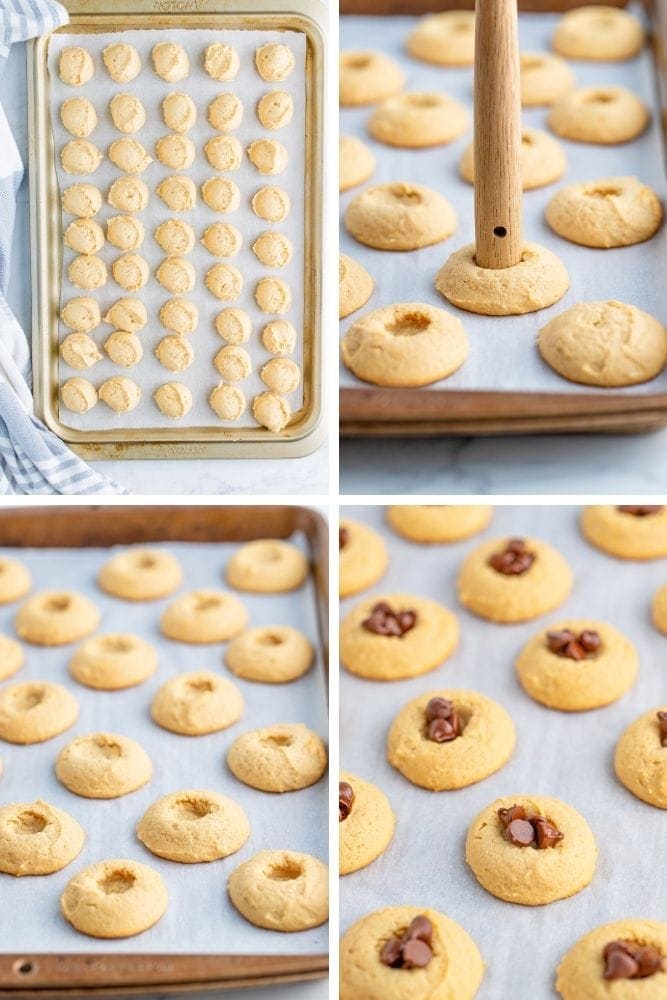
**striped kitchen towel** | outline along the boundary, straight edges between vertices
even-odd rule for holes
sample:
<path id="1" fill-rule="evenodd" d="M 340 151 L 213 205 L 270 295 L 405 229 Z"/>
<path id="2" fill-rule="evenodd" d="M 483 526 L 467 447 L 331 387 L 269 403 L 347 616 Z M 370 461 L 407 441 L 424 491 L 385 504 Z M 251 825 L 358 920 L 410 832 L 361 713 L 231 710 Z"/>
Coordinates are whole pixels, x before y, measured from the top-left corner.
<path id="1" fill-rule="evenodd" d="M 10 256 L 15 218 L 17 193 L 23 176 L 23 164 L 3 110 L 0 105 L 0 271 L 0 494 L 74 494 L 127 493 L 120 486 L 91 469 L 33 415 L 29 350 L 26 336 L 7 304 L 6 297 L 9 281 Z M 68 18 L 66 10 L 54 0 L 0 0 L 0 78 L 3 73 L 11 44 L 44 34 L 66 23 Z"/>

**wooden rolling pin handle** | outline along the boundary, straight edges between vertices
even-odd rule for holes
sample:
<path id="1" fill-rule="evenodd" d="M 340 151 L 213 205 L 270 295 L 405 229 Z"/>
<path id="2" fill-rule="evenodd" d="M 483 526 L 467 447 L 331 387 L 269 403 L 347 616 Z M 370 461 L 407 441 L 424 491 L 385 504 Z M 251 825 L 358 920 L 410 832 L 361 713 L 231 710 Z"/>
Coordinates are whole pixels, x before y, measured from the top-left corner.
<path id="1" fill-rule="evenodd" d="M 474 100 L 475 221 L 476 264 L 484 268 L 499 269 L 515 265 L 521 260 L 523 243 L 522 222 L 522 188 L 520 163 L 521 141 L 521 106 L 517 0 L 476 0 Z"/>

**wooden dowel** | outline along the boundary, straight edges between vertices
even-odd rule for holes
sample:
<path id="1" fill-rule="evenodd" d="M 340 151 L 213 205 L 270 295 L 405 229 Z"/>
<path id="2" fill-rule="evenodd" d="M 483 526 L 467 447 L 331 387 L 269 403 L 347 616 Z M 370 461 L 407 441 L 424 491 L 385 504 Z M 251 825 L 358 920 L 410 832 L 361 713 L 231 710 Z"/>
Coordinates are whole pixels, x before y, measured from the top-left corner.
<path id="1" fill-rule="evenodd" d="M 479 267 L 496 269 L 509 267 L 520 262 L 522 251 L 522 188 L 520 162 L 521 138 L 521 108 L 517 0 L 476 0 L 474 101 L 475 217 L 476 261 Z"/>

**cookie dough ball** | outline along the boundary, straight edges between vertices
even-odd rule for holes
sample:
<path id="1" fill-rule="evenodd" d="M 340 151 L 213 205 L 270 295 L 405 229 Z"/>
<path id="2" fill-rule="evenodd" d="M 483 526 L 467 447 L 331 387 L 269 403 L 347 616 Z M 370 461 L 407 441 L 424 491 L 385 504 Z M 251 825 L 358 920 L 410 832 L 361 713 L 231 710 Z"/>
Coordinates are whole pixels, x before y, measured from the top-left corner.
<path id="1" fill-rule="evenodd" d="M 241 806 L 233 800 L 214 791 L 198 789 L 190 789 L 172 793 L 161 798 L 152 804 L 140 819 L 136 830 L 138 839 L 156 856 L 183 863 L 196 863 L 212 861 L 230 856 L 241 848 L 250 835 L 250 824 Z"/>
<path id="2" fill-rule="evenodd" d="M 263 382 L 272 391 L 285 395 L 292 393 L 298 388 L 301 381 L 301 370 L 295 362 L 286 358 L 276 357 L 262 367 L 260 375 Z"/>
<path id="3" fill-rule="evenodd" d="M 64 363 L 77 370 L 86 370 L 102 359 L 102 355 L 99 351 L 95 342 L 87 333 L 75 332 L 68 335 L 60 344 L 59 353 Z"/>
<path id="4" fill-rule="evenodd" d="M 125 331 L 115 331 L 105 340 L 104 349 L 112 362 L 122 367 L 129 368 L 139 363 L 143 356 L 143 348 L 140 340 L 135 334 Z"/>
<path id="5" fill-rule="evenodd" d="M 469 827 L 466 843 L 466 860 L 478 881 L 491 894 L 506 901 L 526 905 L 541 905 L 572 896 L 589 884 L 594 876 L 597 858 L 597 848 L 594 837 L 585 819 L 572 807 L 555 798 L 522 795 L 497 799 L 479 813 Z"/>
<path id="6" fill-rule="evenodd" d="M 96 606 L 84 595 L 69 591 L 44 591 L 28 599 L 20 608 L 15 619 L 15 628 L 20 638 L 29 643 L 41 646 L 58 646 L 68 644 L 86 636 L 98 626 L 100 619 L 100 613 Z"/>
<path id="7" fill-rule="evenodd" d="M 389 386 L 418 386 L 430 384 L 450 375 L 462 365 L 468 355 L 468 339 L 459 317 L 425 303 L 404 303 L 378 309 L 364 315 L 351 326 L 342 341 L 341 348 L 343 362 L 357 377 L 373 384 Z"/>
<path id="8" fill-rule="evenodd" d="M 169 256 L 161 263 L 156 272 L 156 277 L 159 283 L 168 291 L 175 294 L 182 294 L 190 292 L 194 287 L 196 278 L 193 264 L 179 256 Z"/>
<path id="9" fill-rule="evenodd" d="M 277 314 L 281 315 L 289 311 L 292 303 L 291 289 L 287 283 L 281 279 L 272 277 L 261 278 L 255 289 L 255 299 L 261 311 L 268 314 Z"/>
<path id="10" fill-rule="evenodd" d="M 118 83 L 127 83 L 136 78 L 141 70 L 141 60 L 138 52 L 132 45 L 125 43 L 114 43 L 105 47 L 102 54 L 103 61 L 111 79 Z"/>
<path id="11" fill-rule="evenodd" d="M 31 575 L 25 566 L 17 560 L 2 556 L 0 560 L 0 605 L 11 603 L 26 595 L 31 587 Z M 13 640 L 7 640 L 10 644 Z"/>
<path id="12" fill-rule="evenodd" d="M 323 924 L 328 918 L 328 870 L 325 864 L 313 856 L 292 851 L 266 850 L 256 854 L 233 871 L 228 879 L 228 891 L 232 903 L 245 919 L 256 926 L 284 932 L 301 931 Z"/>
<path id="13" fill-rule="evenodd" d="M 459 601 L 476 615 L 491 621 L 504 623 L 528 621 L 554 609 L 566 600 L 572 588 L 573 579 L 571 570 L 564 558 L 548 544 L 534 538 L 515 538 L 490 539 L 474 549 L 464 560 L 459 573 L 457 584 Z"/>
<path id="14" fill-rule="evenodd" d="M 142 173 L 153 160 L 147 153 L 143 145 L 137 140 L 133 138 L 124 138 L 113 141 L 108 151 L 109 158 L 119 169 L 127 173 L 136 174 Z"/>
<path id="15" fill-rule="evenodd" d="M 261 175 L 277 175 L 282 173 L 286 170 L 289 159 L 287 150 L 283 144 L 273 139 L 262 139 L 251 142 L 247 148 L 247 156 Z"/>
<path id="16" fill-rule="evenodd" d="M 581 529 L 584 536 L 592 545 L 606 553 L 621 559 L 648 560 L 667 556 L 667 507 L 659 505 L 598 505 L 584 508 L 581 517 Z"/>
<path id="17" fill-rule="evenodd" d="M 220 82 L 232 81 L 237 76 L 240 66 L 239 55 L 231 45 L 220 43 L 215 43 L 208 46 L 205 51 L 204 66 L 205 72 L 213 79 Z"/>
<path id="18" fill-rule="evenodd" d="M 520 56 L 521 88 L 521 102 L 524 107 L 541 106 L 550 106 L 575 87 L 574 75 L 566 62 L 557 56 L 541 52 L 522 52 Z"/>
<path id="19" fill-rule="evenodd" d="M 243 591 L 259 593 L 280 593 L 295 590 L 302 586 L 308 577 L 309 569 L 308 560 L 301 550 L 291 543 L 275 539 L 259 539 L 247 543 L 239 548 L 234 554 L 227 565 L 225 576 L 229 585 Z"/>
<path id="20" fill-rule="evenodd" d="M 104 234 L 102 228 L 95 220 L 86 218 L 78 218 L 67 227 L 64 236 L 64 244 L 77 253 L 84 254 L 94 254 L 104 246 Z"/>
<path id="21" fill-rule="evenodd" d="M 252 408 L 254 419 L 273 433 L 279 433 L 287 426 L 291 417 L 291 408 L 287 400 L 275 392 L 267 391 L 254 397 Z"/>
<path id="22" fill-rule="evenodd" d="M 275 724 L 265 728 L 247 732 L 236 738 L 230 747 L 227 756 L 228 767 L 237 778 L 250 787 L 267 792 L 280 793 L 303 789 L 318 782 L 327 768 L 327 754 L 324 744 L 317 734 L 302 724 Z"/>
<path id="23" fill-rule="evenodd" d="M 179 335 L 164 337 L 159 343 L 155 351 L 156 356 L 161 364 L 168 370 L 177 372 L 186 370 L 194 362 L 194 351 L 190 343 L 183 337 Z"/>
<path id="24" fill-rule="evenodd" d="M 515 664 L 518 677 L 523 688 L 534 700 L 549 707 L 563 711 L 583 711 L 608 705 L 626 693 L 635 682 L 639 664 L 637 652 L 631 641 L 611 625 L 589 619 L 570 619 L 549 625 L 530 640 L 520 653 Z"/>
<path id="25" fill-rule="evenodd" d="M 232 302 L 240 297 L 243 287 L 243 275 L 236 267 L 230 264 L 217 264 L 205 274 L 205 286 L 218 300 Z"/>
<path id="26" fill-rule="evenodd" d="M 132 410 L 138 405 L 141 395 L 141 389 L 135 382 L 125 376 L 115 376 L 105 381 L 99 388 L 98 393 L 100 399 L 110 407 L 115 413 L 126 413 Z"/>
<path id="27" fill-rule="evenodd" d="M 530 190 L 551 184 L 561 177 L 567 168 L 567 161 L 565 153 L 560 143 L 547 133 L 539 130 L 523 127 L 522 132 L 520 154 L 520 164 L 523 190 Z M 465 150 L 460 162 L 460 174 L 468 183 L 474 184 L 474 145 L 470 144 Z"/>
<path id="28" fill-rule="evenodd" d="M 246 410 L 246 399 L 244 394 L 238 386 L 226 384 L 222 382 L 209 395 L 209 403 L 214 412 L 222 419 L 232 421 L 238 420 Z"/>
<path id="29" fill-rule="evenodd" d="M 449 143 L 467 131 L 469 124 L 467 111 L 463 105 L 444 94 L 432 92 L 410 92 L 396 95 L 385 100 L 372 115 L 368 124 L 368 130 L 375 139 L 387 145 L 408 148 L 430 147 Z"/>
<path id="30" fill-rule="evenodd" d="M 98 399 L 97 390 L 89 381 L 77 375 L 63 383 L 60 389 L 60 399 L 64 407 L 74 413 L 84 414 L 96 405 Z"/>
<path id="31" fill-rule="evenodd" d="M 660 200 L 652 188 L 642 183 L 635 177 L 619 177 L 569 185 L 558 191 L 548 203 L 545 214 L 547 222 L 556 233 L 568 240 L 585 246 L 606 248 L 632 245 L 646 240 L 654 235 L 662 223 L 663 213 Z"/>
<path id="32" fill-rule="evenodd" d="M 179 257 L 189 254 L 194 247 L 195 237 L 192 227 L 182 219 L 170 219 L 159 225 L 154 234 L 155 240 L 164 252 L 173 257 Z"/>
<path id="33" fill-rule="evenodd" d="M 290 48 L 286 45 L 279 43 L 268 43 L 258 48 L 255 53 L 255 64 L 257 71 L 262 79 L 267 82 L 281 82 L 287 79 L 293 71 L 295 64 L 295 58 Z"/>
<path id="34" fill-rule="evenodd" d="M 69 814 L 41 800 L 28 803 L 13 803 L 0 807 L 0 871 L 15 876 L 28 876 L 48 875 L 61 870 L 73 861 L 82 850 L 85 840 L 85 832 Z"/>
<path id="35" fill-rule="evenodd" d="M 174 298 L 167 301 L 162 307 L 159 314 L 160 321 L 164 327 L 180 335 L 193 333 L 197 329 L 198 321 L 198 308 L 193 302 L 182 298 Z"/>
<path id="36" fill-rule="evenodd" d="M 240 230 L 236 227 L 227 223 L 216 223 L 207 227 L 202 237 L 201 242 L 212 255 L 218 258 L 227 258 L 235 256 L 240 252 L 243 240 Z"/>
<path id="37" fill-rule="evenodd" d="M 205 181 L 202 186 L 202 197 L 205 204 L 214 211 L 222 213 L 229 213 L 237 210 L 240 204 L 240 191 L 236 183 L 223 177 L 213 177 Z"/>
<path id="38" fill-rule="evenodd" d="M 243 149 L 237 137 L 221 135 L 211 139 L 204 145 L 204 151 L 210 165 L 215 169 L 222 171 L 230 171 L 240 169 L 243 157 Z"/>
<path id="39" fill-rule="evenodd" d="M 339 189 L 342 193 L 370 179 L 375 169 L 376 164 L 375 157 L 369 148 L 358 138 L 346 135 L 341 135 L 339 141 Z"/>
<path id="40" fill-rule="evenodd" d="M 296 345 L 296 332 L 292 324 L 285 320 L 273 320 L 264 326 L 262 332 L 262 343 L 266 350 L 275 355 L 283 355 L 293 353 Z"/>
<path id="41" fill-rule="evenodd" d="M 101 321 L 100 310 L 97 301 L 91 297 L 85 296 L 79 296 L 68 301 L 62 308 L 60 315 L 62 322 L 72 330 L 81 333 L 88 333 L 99 325 Z"/>
<path id="42" fill-rule="evenodd" d="M 151 53 L 154 69 L 157 75 L 168 82 L 172 83 L 177 82 L 188 77 L 190 69 L 188 56 L 185 50 L 181 45 L 169 42 L 155 44 Z"/>
<path id="43" fill-rule="evenodd" d="M 116 178 L 109 190 L 107 200 L 111 206 L 123 212 L 134 213 L 142 211 L 146 208 L 149 200 L 149 193 L 145 182 L 139 178 L 128 176 Z"/>
<path id="44" fill-rule="evenodd" d="M 257 191 L 252 199 L 251 206 L 254 213 L 257 217 L 273 223 L 284 221 L 288 217 L 292 203 L 287 192 L 277 186 L 266 186 Z"/>
<path id="45" fill-rule="evenodd" d="M 345 225 L 348 231 L 358 242 L 377 249 L 401 251 L 412 250 L 437 243 L 449 238 L 456 231 L 457 217 L 452 205 L 439 193 L 423 185 L 404 182 L 394 182 L 368 187 L 351 201 L 345 214 Z"/>
<path id="46" fill-rule="evenodd" d="M 96 112 L 92 104 L 85 98 L 72 98 L 65 101 L 61 106 L 60 113 L 62 124 L 69 133 L 77 137 L 84 138 L 88 137 L 96 127 L 98 121 Z"/>
<path id="47" fill-rule="evenodd" d="M 234 307 L 230 307 L 221 311 L 216 317 L 215 322 L 216 333 L 229 344 L 240 344 L 249 341 L 252 330 L 250 316 L 243 310 Z"/>
<path id="48" fill-rule="evenodd" d="M 138 291 L 146 285 L 149 277 L 149 269 L 146 260 L 138 254 L 128 253 L 116 259 L 112 265 L 112 272 L 114 280 L 127 291 Z"/>
<path id="49" fill-rule="evenodd" d="M 100 190 L 92 184 L 84 183 L 71 185 L 63 191 L 62 200 L 63 212 L 85 218 L 91 218 L 99 212 L 102 204 L 102 196 Z"/>
<path id="50" fill-rule="evenodd" d="M 315 656 L 314 648 L 305 635 L 291 626 L 277 625 L 257 627 L 245 630 L 228 645 L 225 655 L 225 664 L 232 673 L 243 679 L 261 683 L 278 684 L 291 682 L 301 677 L 312 667 Z"/>
<path id="51" fill-rule="evenodd" d="M 127 251 L 139 249 L 143 243 L 145 232 L 142 222 L 132 216 L 115 216 L 107 221 L 107 238 L 110 243 L 123 251 Z"/>
<path id="52" fill-rule="evenodd" d="M 22 683 L 4 686 L 0 692 L 0 739 L 16 744 L 29 745 L 46 741 L 70 728 L 78 717 L 78 704 L 66 688 L 61 685 L 45 681 L 30 681 Z"/>
<path id="53" fill-rule="evenodd" d="M 458 1000 L 474 1000 L 484 973 L 484 963 L 477 947 L 460 925 L 437 911 L 409 906 L 397 906 L 378 910 L 366 916 L 350 927 L 341 942 L 341 981 L 340 1000 L 401 1000 L 408 995 L 454 997 Z"/>
<path id="54" fill-rule="evenodd" d="M 234 594 L 212 589 L 194 591 L 184 594 L 171 603 L 162 614 L 160 621 L 162 633 L 168 638 L 187 643 L 205 644 L 225 642 L 237 635 L 246 627 L 248 620 L 248 610 Z"/>
<path id="55" fill-rule="evenodd" d="M 485 530 L 491 521 L 493 508 L 487 505 L 441 505 L 425 506 L 415 505 L 403 506 L 395 505 L 387 508 L 387 520 L 392 529 L 403 537 L 415 542 L 432 544 L 453 543 L 467 539 Z"/>
<path id="56" fill-rule="evenodd" d="M 287 126 L 293 118 L 294 107 L 291 95 L 283 91 L 271 91 L 262 96 L 258 103 L 256 111 L 258 120 L 264 128 L 277 129 Z"/>
<path id="57" fill-rule="evenodd" d="M 660 997 L 667 982 L 665 959 L 667 955 L 667 923 L 637 919 L 627 919 L 599 926 L 579 939 L 567 953 L 558 967 L 555 986 L 563 1000 L 578 1000 L 584 996 L 589 1000 L 604 1000 L 617 991 L 620 997 L 643 994 L 649 1000 Z"/>
<path id="58" fill-rule="evenodd" d="M 456 10 L 437 13 L 422 17 L 409 36 L 407 42 L 407 51 L 416 59 L 442 66 L 471 66 L 474 61 L 475 18 L 473 12 Z"/>
<path id="59" fill-rule="evenodd" d="M 183 212 L 192 210 L 196 204 L 196 187 L 192 179 L 186 176 L 175 175 L 166 178 L 156 187 L 156 192 L 165 204 L 173 211 Z"/>
<path id="60" fill-rule="evenodd" d="M 179 419 L 185 416 L 190 410 L 193 402 L 191 391 L 186 385 L 175 382 L 160 385 L 152 397 L 162 414 L 172 419 Z"/>
<path id="61" fill-rule="evenodd" d="M 644 132 L 650 122 L 650 112 L 644 103 L 636 94 L 621 86 L 581 88 L 570 92 L 554 104 L 548 119 L 549 126 L 559 135 L 570 140 L 603 145 L 610 145 L 628 142 L 636 138 Z"/>
<path id="62" fill-rule="evenodd" d="M 100 257 L 90 254 L 84 254 L 74 258 L 68 268 L 68 280 L 76 287 L 88 291 L 95 290 L 104 286 L 107 280 L 107 270 L 106 265 Z"/>
<path id="63" fill-rule="evenodd" d="M 69 670 L 72 677 L 81 684 L 95 690 L 120 690 L 132 687 L 143 683 L 155 673 L 158 663 L 157 653 L 151 645 L 135 635 L 124 633 L 114 633 L 95 636 L 87 640 L 76 650 L 69 663 Z M 134 593 L 138 593 L 142 580 L 136 582 Z"/>
<path id="64" fill-rule="evenodd" d="M 243 104 L 236 94 L 228 92 L 219 95 L 208 106 L 207 118 L 212 127 L 221 132 L 226 133 L 233 131 L 240 126 L 243 116 Z"/>
<path id="65" fill-rule="evenodd" d="M 380 52 L 366 51 L 343 51 L 340 56 L 339 83 L 339 99 L 341 105 L 354 106 L 373 104 L 401 91 L 405 84 L 405 76 L 401 67 L 396 61 Z"/>
<path id="66" fill-rule="evenodd" d="M 643 801 L 657 808 L 667 809 L 667 725 L 667 710 L 664 706 L 658 709 L 653 709 L 643 714 L 624 731 L 616 747 L 614 759 L 615 772 L 619 780 L 630 792 Z"/>
<path id="67" fill-rule="evenodd" d="M 117 329 L 135 333 L 144 327 L 147 322 L 147 311 L 145 305 L 138 299 L 127 297 L 119 300 L 113 304 L 104 317 L 104 321 L 110 324 Z"/>
<path id="68" fill-rule="evenodd" d="M 103 159 L 103 154 L 89 139 L 73 139 L 66 143 L 61 150 L 61 164 L 65 173 L 76 175 L 87 175 L 95 172 Z"/>
<path id="69" fill-rule="evenodd" d="M 183 134 L 190 130 L 196 122 L 196 109 L 194 103 L 189 95 L 179 92 L 173 92 L 166 97 L 162 103 L 163 118 L 166 126 L 174 133 Z"/>
<path id="70" fill-rule="evenodd" d="M 134 936 L 150 928 L 162 917 L 168 907 L 168 893 L 161 876 L 147 865 L 129 859 L 113 859 L 95 863 L 81 871 L 67 884 L 60 901 L 63 916 L 77 931 L 95 938 L 112 939 Z"/>
<path id="71" fill-rule="evenodd" d="M 88 82 L 94 74 L 94 64 L 91 54 L 85 49 L 78 46 L 62 48 L 59 58 L 59 75 L 62 82 L 72 86 L 80 86 Z"/>
<path id="72" fill-rule="evenodd" d="M 160 162 L 171 169 L 178 170 L 188 169 L 194 162 L 196 150 L 193 141 L 186 136 L 174 134 L 165 136 L 158 140 L 155 147 L 156 155 Z"/>
<path id="73" fill-rule="evenodd" d="M 197 736 L 226 729 L 239 720 L 243 713 L 243 698 L 238 688 L 231 682 L 209 671 L 199 671 L 176 675 L 158 689 L 151 706 L 151 716 L 156 723 L 163 728 L 182 735 Z"/>
<path id="74" fill-rule="evenodd" d="M 152 765 L 149 757 L 140 745 L 128 737 L 114 733 L 98 732 L 78 737 L 61 750 L 56 760 L 55 769 L 59 781 L 70 791 L 82 797 L 94 799 L 114 799 L 130 793 L 145 785 L 152 776 Z"/>
<path id="75" fill-rule="evenodd" d="M 137 547 L 121 551 L 108 560 L 102 567 L 98 575 L 97 582 L 102 590 L 113 596 L 132 601 L 154 600 L 167 596 L 180 586 L 183 576 L 179 561 L 166 550 Z"/>
<path id="76" fill-rule="evenodd" d="M 253 251 L 258 260 L 264 265 L 271 268 L 284 267 L 291 261 L 293 251 L 292 244 L 288 237 L 281 233 L 273 231 L 266 231 L 259 236 L 252 246 Z"/>
<path id="77" fill-rule="evenodd" d="M 633 57 L 641 51 L 644 43 L 644 30 L 640 21 L 633 15 L 615 7 L 600 5 L 590 5 L 567 12 L 559 21 L 553 36 L 552 44 L 555 51 L 568 58 L 597 61 L 622 61 Z"/>
<path id="78" fill-rule="evenodd" d="M 388 553 L 384 542 L 380 535 L 364 524 L 346 519 L 341 519 L 339 529 L 339 593 L 341 598 L 355 594 L 372 586 L 379 581 L 384 574 L 388 564 Z"/>
<path id="79" fill-rule="evenodd" d="M 557 373 L 573 382 L 604 387 L 626 386 L 646 382 L 660 374 L 667 363 L 667 331 L 659 321 L 636 307 L 613 300 L 577 304 L 553 319 L 539 331 L 538 346 L 541 356 Z"/>
<path id="80" fill-rule="evenodd" d="M 214 365 L 216 369 L 223 378 L 230 382 L 242 381 L 250 375 L 252 370 L 252 364 L 249 353 L 242 347 L 235 345 L 229 345 L 219 350 L 214 359 Z"/>
<path id="81" fill-rule="evenodd" d="M 114 96 L 109 104 L 109 109 L 114 125 L 118 131 L 127 134 L 137 133 L 144 125 L 146 121 L 146 112 L 142 103 L 134 94 L 122 93 Z"/>

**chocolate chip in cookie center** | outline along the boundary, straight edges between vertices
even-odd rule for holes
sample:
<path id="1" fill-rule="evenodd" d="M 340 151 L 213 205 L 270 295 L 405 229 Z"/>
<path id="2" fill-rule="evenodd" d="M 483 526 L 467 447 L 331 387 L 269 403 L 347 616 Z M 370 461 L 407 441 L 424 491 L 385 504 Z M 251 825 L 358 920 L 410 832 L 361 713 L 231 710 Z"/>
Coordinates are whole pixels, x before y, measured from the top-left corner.
<path id="1" fill-rule="evenodd" d="M 460 716 L 455 706 L 450 700 L 440 697 L 433 697 L 427 704 L 424 712 L 426 721 L 426 732 L 429 740 L 439 743 L 448 742 L 455 739 L 461 735 L 462 728 Z"/>
<path id="2" fill-rule="evenodd" d="M 618 511 L 629 515 L 642 518 L 656 514 L 663 510 L 663 505 L 621 505 L 616 507 Z"/>
<path id="3" fill-rule="evenodd" d="M 656 713 L 659 724 L 661 744 L 662 747 L 667 747 L 667 711 L 659 711 Z"/>
<path id="4" fill-rule="evenodd" d="M 521 575 L 529 570 L 536 558 L 536 554 L 528 550 L 524 539 L 516 538 L 509 540 L 504 550 L 492 554 L 487 563 L 497 572 L 507 576 L 516 575 Z"/>
<path id="5" fill-rule="evenodd" d="M 430 920 L 422 914 L 415 918 L 402 936 L 395 935 L 388 939 L 383 946 L 379 957 L 384 964 L 394 968 L 421 968 L 427 966 L 433 956 L 432 944 L 433 928 Z"/>
<path id="6" fill-rule="evenodd" d="M 653 945 L 642 945 L 637 942 L 626 940 L 615 940 L 606 945 L 603 952 L 604 967 L 603 978 L 607 980 L 626 979 L 638 979 L 647 978 L 660 971 L 667 971 L 667 961 Z"/>
<path id="7" fill-rule="evenodd" d="M 549 650 L 559 656 L 577 661 L 585 659 L 591 656 L 599 650 L 601 643 L 600 634 L 594 630 L 584 630 L 578 635 L 568 628 L 555 632 L 547 632 L 546 637 Z"/>
<path id="8" fill-rule="evenodd" d="M 554 846 L 564 838 L 564 834 L 556 828 L 554 824 L 544 817 L 534 814 L 527 813 L 526 808 L 518 804 L 508 808 L 502 808 L 498 810 L 498 816 L 507 839 L 516 846 L 523 847 L 531 846 L 540 849 L 546 849 Z"/>
<path id="9" fill-rule="evenodd" d="M 349 540 L 349 530 L 345 527 L 339 527 L 339 551 L 345 547 Z"/>
<path id="10" fill-rule="evenodd" d="M 415 626 L 417 622 L 417 613 L 413 610 L 394 611 L 387 602 L 378 602 L 372 609 L 369 617 L 362 622 L 362 628 L 375 634 L 390 637 L 401 637 Z"/>
<path id="11" fill-rule="evenodd" d="M 339 822 L 344 821 L 349 816 L 355 797 L 353 787 L 348 783 L 340 780 L 339 785 Z"/>

